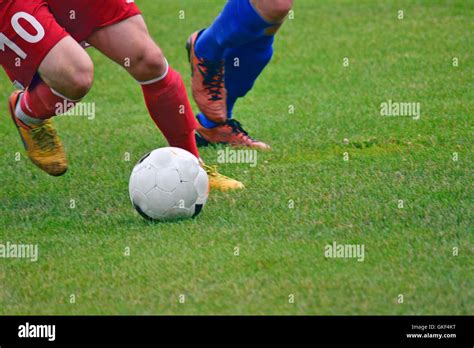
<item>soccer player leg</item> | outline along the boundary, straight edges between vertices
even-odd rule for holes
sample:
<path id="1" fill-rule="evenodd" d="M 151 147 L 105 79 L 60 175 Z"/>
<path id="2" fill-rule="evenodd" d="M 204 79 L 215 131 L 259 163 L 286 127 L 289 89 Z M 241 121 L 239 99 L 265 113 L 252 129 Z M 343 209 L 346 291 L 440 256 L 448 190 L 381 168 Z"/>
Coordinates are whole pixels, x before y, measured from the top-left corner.
<path id="1" fill-rule="evenodd" d="M 138 15 L 98 30 L 91 35 L 87 40 L 90 44 L 98 49 L 107 56 L 125 68 L 141 85 L 147 107 L 152 118 L 167 140 L 170 146 L 180 147 L 199 157 L 194 137 L 194 130 L 196 125 L 192 111 L 181 76 L 169 66 L 160 49 L 151 38 L 148 33 L 145 23 L 141 15 Z"/>
<path id="2" fill-rule="evenodd" d="M 20 111 L 24 117 L 25 123 L 29 124 L 38 125 L 44 120 L 68 111 L 87 94 L 92 85 L 93 79 L 93 65 L 91 59 L 82 47 L 73 39 L 69 35 L 55 45 L 42 61 L 38 69 L 39 75 L 34 78 L 31 84 L 20 97 Z"/>
<path id="3" fill-rule="evenodd" d="M 225 84 L 227 91 L 227 105 L 228 117 L 231 118 L 234 106 L 237 99 L 246 95 L 252 88 L 256 80 L 270 61 L 273 55 L 273 48 L 274 36 L 282 24 L 293 4 L 293 0 L 251 0 L 252 4 L 261 17 L 274 24 L 266 29 L 264 35 L 254 40 L 240 46 L 227 49 L 224 55 L 226 64 L 225 69 L 226 74 L 225 79 Z"/>
<path id="4" fill-rule="evenodd" d="M 225 85 L 228 93 L 227 98 L 227 104 L 228 118 L 232 118 L 235 104 L 238 99 L 244 97 L 253 87 L 257 79 L 271 60 L 273 53 L 273 48 L 274 36 L 270 35 L 265 35 L 258 39 L 238 47 L 226 50 L 225 54 L 226 62 L 225 69 L 226 73 L 225 80 Z"/>
<path id="5" fill-rule="evenodd" d="M 13 118 L 19 130 L 30 158 L 35 164 L 50 175 L 57 176 L 64 174 L 68 167 L 66 156 L 62 143 L 50 119 L 54 116 L 65 113 L 74 107 L 77 102 L 87 93 L 91 86 L 93 77 L 93 69 L 91 60 L 82 48 L 70 37 L 65 37 L 52 48 L 40 65 L 39 72 L 23 93 L 19 91 L 13 94 L 10 102 Z"/>
<path id="6" fill-rule="evenodd" d="M 192 72 L 192 86 L 193 96 L 203 115 L 201 120 L 208 129 L 226 122 L 227 118 L 226 98 L 227 96 L 224 84 L 224 54 L 226 49 L 239 46 L 251 41 L 255 40 L 263 35 L 266 29 L 272 26 L 272 22 L 265 20 L 258 12 L 250 0 L 229 0 L 223 10 L 210 27 L 200 32 L 193 33 L 188 40 L 188 49 Z"/>
<path id="7" fill-rule="evenodd" d="M 229 0 L 221 14 L 208 29 L 193 34 L 188 41 L 188 48 L 193 76 L 193 95 L 199 107 L 201 112 L 197 117 L 199 121 L 198 128 L 198 144 L 220 143 L 264 149 L 269 149 L 268 144 L 252 139 L 237 121 L 229 119 L 236 100 L 245 94 L 252 87 L 255 80 L 271 58 L 273 38 L 269 37 L 291 8 L 292 0 L 276 0 L 261 2 L 257 0 Z M 243 46 L 241 54 L 245 55 L 249 51 L 257 47 L 253 57 L 255 61 L 248 67 L 247 76 L 240 77 L 236 83 L 231 85 L 229 91 L 227 74 L 229 66 L 228 56 L 233 54 L 233 50 Z M 235 78 L 231 75 L 230 82 Z"/>
<path id="8" fill-rule="evenodd" d="M 290 9 L 293 1 L 272 1 L 263 3 L 269 7 L 263 7 L 263 12 L 259 14 L 268 21 L 276 22 L 277 23 L 265 30 L 265 34 L 255 40 L 233 48 L 226 49 L 224 54 L 225 60 L 225 85 L 227 92 L 227 113 L 228 119 L 232 118 L 234 106 L 237 100 L 245 96 L 253 87 L 256 80 L 270 61 L 273 55 L 273 48 L 274 36 L 283 22 L 284 18 Z M 251 138 L 238 121 L 232 120 L 228 120 L 227 125 L 234 130 L 231 143 L 238 146 L 247 146 L 262 149 L 269 149 L 270 147 L 264 143 Z M 210 139 L 217 139 L 225 133 L 225 127 L 220 127 L 220 129 L 205 129 L 208 122 L 205 116 L 202 113 L 198 115 L 198 119 L 203 126 L 198 129 L 204 134 L 208 134 Z M 253 1 L 254 6 L 263 5 L 257 1 Z M 214 132 L 218 135 L 211 136 Z"/>
<path id="9" fill-rule="evenodd" d="M 270 6 L 266 2 L 264 7 L 259 0 L 228 0 L 223 10 L 210 27 L 201 32 L 195 46 L 196 55 L 201 58 L 212 61 L 219 61 L 224 59 L 224 53 L 225 49 L 239 46 L 256 39 L 264 35 L 265 30 L 282 19 L 274 13 L 270 14 L 268 10 Z M 283 0 L 272 0 L 268 3 L 278 3 Z"/>
<path id="10" fill-rule="evenodd" d="M 59 105 L 71 105 L 69 100 L 53 88 L 60 90 L 63 83 L 70 81 L 68 72 L 74 71 L 79 54 L 77 52 L 70 54 L 69 49 L 75 45 L 80 48 L 57 23 L 44 1 L 38 0 L 27 0 L 20 2 L 12 2 L 10 6 L 0 7 L 1 16 L 8 19 L 0 24 L 0 48 L 3 52 L 0 56 L 0 62 L 15 85 L 22 89 L 13 93 L 9 100 L 9 108 L 12 118 L 19 132 L 28 155 L 36 165 L 49 174 L 56 176 L 64 173 L 67 169 L 67 162 L 63 147 L 51 123 L 47 119 L 57 114 Z M 60 76 L 53 79 L 48 72 L 47 66 L 53 66 Z M 61 81 L 61 85 L 52 83 L 49 87 L 41 78 L 37 72 L 43 73 L 45 79 L 53 81 Z M 75 58 L 69 62 L 68 57 Z M 72 92 L 71 97 L 77 95 Z M 64 59 L 59 61 L 58 56 Z M 67 93 L 67 89 L 62 92 Z"/>
<path id="11" fill-rule="evenodd" d="M 270 61 L 273 54 L 273 46 L 274 36 L 269 35 L 265 35 L 255 40 L 235 48 L 226 49 L 225 54 L 225 84 L 227 92 L 227 121 L 224 125 L 207 127 L 208 122 L 206 117 L 201 112 L 197 117 L 199 121 L 198 130 L 198 144 L 219 142 L 241 147 L 249 147 L 264 150 L 270 149 L 270 146 L 251 137 L 237 120 L 232 119 L 234 106 L 237 100 L 245 96 L 252 88 L 256 80 Z"/>
<path id="12" fill-rule="evenodd" d="M 196 123 L 183 81 L 179 73 L 172 69 L 164 57 L 161 50 L 152 39 L 149 34 L 142 16 L 138 15 L 124 20 L 120 22 L 100 29 L 95 32 L 86 40 L 111 59 L 125 68 L 141 85 L 147 107 L 152 118 L 167 140 L 170 146 L 181 148 L 200 158 L 196 145 L 194 134 Z M 211 188 L 223 190 L 229 190 L 243 188 L 242 183 L 219 174 L 216 169 L 202 164 L 209 176 Z"/>
<path id="13" fill-rule="evenodd" d="M 281 23 L 287 15 L 291 9 L 293 5 L 293 0 L 250 0 L 255 9 L 262 18 L 271 23 Z"/>

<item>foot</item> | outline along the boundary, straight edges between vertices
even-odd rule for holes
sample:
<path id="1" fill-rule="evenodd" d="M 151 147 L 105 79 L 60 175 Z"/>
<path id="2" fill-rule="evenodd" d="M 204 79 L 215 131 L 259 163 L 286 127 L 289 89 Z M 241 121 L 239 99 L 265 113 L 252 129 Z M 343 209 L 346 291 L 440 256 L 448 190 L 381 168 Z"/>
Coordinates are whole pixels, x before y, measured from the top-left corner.
<path id="1" fill-rule="evenodd" d="M 201 161 L 201 165 L 207 173 L 209 178 L 209 182 L 211 189 L 216 189 L 224 192 L 234 190 L 244 189 L 245 187 L 242 183 L 236 180 L 230 178 L 219 173 L 216 166 L 209 166 L 205 164 Z"/>
<path id="2" fill-rule="evenodd" d="M 13 121 L 18 130 L 28 155 L 34 164 L 47 173 L 53 176 L 59 176 L 64 174 L 68 168 L 68 164 L 64 150 L 60 140 L 50 120 L 45 120 L 40 126 L 27 125 L 16 117 L 15 110 L 21 91 L 16 91 L 9 97 L 9 110 Z"/>
<path id="3" fill-rule="evenodd" d="M 237 147 L 246 147 L 263 150 L 269 150 L 270 146 L 263 142 L 256 140 L 249 136 L 247 132 L 243 129 L 241 124 L 237 121 L 229 118 L 226 123 L 210 129 L 204 127 L 198 123 L 196 138 L 198 145 L 203 146 L 210 144 L 228 144 Z"/>
<path id="4" fill-rule="evenodd" d="M 201 112 L 207 116 L 210 120 L 217 121 L 227 119 L 227 108 L 226 104 L 227 92 L 225 88 L 224 77 L 224 70 L 225 62 L 224 60 L 216 62 L 197 57 L 195 51 L 195 44 L 200 32 L 195 32 L 188 38 L 187 47 L 189 61 L 191 65 L 192 79 L 192 94 Z"/>

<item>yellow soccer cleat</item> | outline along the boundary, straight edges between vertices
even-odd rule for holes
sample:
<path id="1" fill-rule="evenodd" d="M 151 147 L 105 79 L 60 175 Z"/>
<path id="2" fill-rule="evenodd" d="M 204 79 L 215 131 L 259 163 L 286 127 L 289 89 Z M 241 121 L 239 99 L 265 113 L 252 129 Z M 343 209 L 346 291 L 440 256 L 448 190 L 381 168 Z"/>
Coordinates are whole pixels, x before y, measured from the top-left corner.
<path id="1" fill-rule="evenodd" d="M 53 176 L 61 176 L 68 170 L 68 164 L 65 152 L 60 139 L 50 120 L 46 120 L 39 126 L 28 126 L 16 117 L 15 110 L 21 91 L 16 91 L 9 97 L 9 110 L 13 121 L 18 130 L 28 155 L 34 164 L 47 173 Z"/>
<path id="2" fill-rule="evenodd" d="M 216 189 L 224 192 L 234 190 L 244 189 L 245 187 L 242 183 L 236 180 L 223 175 L 218 172 L 216 166 L 209 166 L 201 162 L 201 166 L 204 168 L 208 175 L 209 179 L 209 184 L 211 189 Z"/>

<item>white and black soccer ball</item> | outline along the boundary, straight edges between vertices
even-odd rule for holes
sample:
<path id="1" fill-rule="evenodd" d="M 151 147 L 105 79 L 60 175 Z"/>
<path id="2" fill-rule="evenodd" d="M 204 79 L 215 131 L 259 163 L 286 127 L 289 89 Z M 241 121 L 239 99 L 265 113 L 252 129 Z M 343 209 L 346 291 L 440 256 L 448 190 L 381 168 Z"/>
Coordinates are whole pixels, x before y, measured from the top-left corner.
<path id="1" fill-rule="evenodd" d="M 168 147 L 155 150 L 146 155 L 136 164 L 131 175 L 129 183 L 129 192 L 132 203 L 141 216 L 149 220 L 168 221 L 194 217 L 199 214 L 207 201 L 209 190 L 209 182 L 207 174 L 200 165 L 198 159 L 190 153 L 180 148 Z"/>

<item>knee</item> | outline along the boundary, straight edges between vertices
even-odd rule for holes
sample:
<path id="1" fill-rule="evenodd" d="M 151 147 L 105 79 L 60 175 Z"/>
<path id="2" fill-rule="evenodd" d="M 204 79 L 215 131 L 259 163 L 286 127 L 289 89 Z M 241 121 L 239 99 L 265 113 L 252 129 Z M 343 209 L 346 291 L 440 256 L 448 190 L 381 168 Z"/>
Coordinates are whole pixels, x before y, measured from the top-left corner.
<path id="1" fill-rule="evenodd" d="M 132 61 L 131 71 L 130 71 L 136 80 L 141 81 L 148 81 L 156 78 L 163 75 L 166 72 L 167 64 L 163 54 L 160 48 L 153 44 L 153 46 L 144 47 L 139 53 L 138 51 L 134 64 Z"/>
<path id="2" fill-rule="evenodd" d="M 284 19 L 292 8 L 293 4 L 293 0 L 273 0 L 269 15 L 274 18 L 274 21 L 280 21 Z"/>
<path id="3" fill-rule="evenodd" d="M 66 96 L 71 99 L 76 100 L 82 99 L 88 93 L 91 88 L 93 83 L 94 73 L 94 69 L 92 61 L 89 58 L 71 67 L 71 70 L 67 77 L 69 86 L 67 95 Z"/>
<path id="4" fill-rule="evenodd" d="M 263 13 L 262 13 L 264 17 L 272 22 L 279 22 L 283 20 L 287 16 L 293 5 L 293 0 L 266 0 L 262 2 L 261 9 Z"/>

